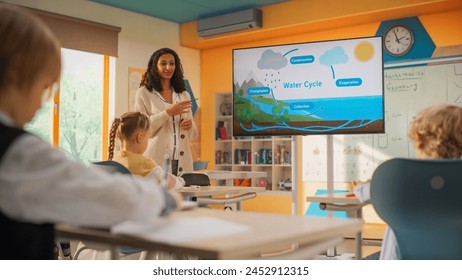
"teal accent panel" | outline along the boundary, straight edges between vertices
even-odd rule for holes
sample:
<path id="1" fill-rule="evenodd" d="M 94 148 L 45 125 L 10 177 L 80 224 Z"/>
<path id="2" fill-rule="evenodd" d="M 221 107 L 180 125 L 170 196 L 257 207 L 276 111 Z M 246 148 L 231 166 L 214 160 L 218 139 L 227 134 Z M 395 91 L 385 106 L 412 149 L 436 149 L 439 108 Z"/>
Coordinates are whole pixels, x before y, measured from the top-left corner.
<path id="1" fill-rule="evenodd" d="M 186 90 L 190 95 L 190 96 L 192 103 L 192 112 L 193 116 L 194 116 L 198 108 L 197 101 L 196 101 L 191 87 L 188 80 L 186 79 L 183 81 L 185 82 Z"/>
<path id="2" fill-rule="evenodd" d="M 179 23 L 183 23 L 199 19 L 247 9 L 254 8 L 285 2 L 289 0 L 90 0 L 90 1 L 122 9 L 173 22 Z"/>
<path id="3" fill-rule="evenodd" d="M 414 45 L 410 51 L 403 56 L 399 57 L 395 57 L 390 55 L 384 50 L 383 54 L 385 63 L 388 62 L 408 60 L 427 59 L 431 58 L 436 46 L 431 38 L 418 18 L 419 17 L 410 17 L 401 19 L 386 21 L 382 22 L 379 27 L 376 33 L 376 36 L 384 36 L 385 32 L 390 28 L 395 25 L 404 25 L 410 27 L 414 34 Z"/>

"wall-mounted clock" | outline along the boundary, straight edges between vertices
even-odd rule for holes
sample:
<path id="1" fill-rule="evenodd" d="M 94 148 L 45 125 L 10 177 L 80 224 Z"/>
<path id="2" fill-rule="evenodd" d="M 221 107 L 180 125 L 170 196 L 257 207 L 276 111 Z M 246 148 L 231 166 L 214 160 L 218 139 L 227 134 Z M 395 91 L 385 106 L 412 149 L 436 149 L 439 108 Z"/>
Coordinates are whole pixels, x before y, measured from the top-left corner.
<path id="1" fill-rule="evenodd" d="M 384 37 L 384 47 L 387 53 L 392 56 L 399 57 L 404 55 L 408 53 L 412 49 L 414 42 L 414 35 L 412 31 L 409 27 L 402 25 L 394 25 L 385 32 Z"/>

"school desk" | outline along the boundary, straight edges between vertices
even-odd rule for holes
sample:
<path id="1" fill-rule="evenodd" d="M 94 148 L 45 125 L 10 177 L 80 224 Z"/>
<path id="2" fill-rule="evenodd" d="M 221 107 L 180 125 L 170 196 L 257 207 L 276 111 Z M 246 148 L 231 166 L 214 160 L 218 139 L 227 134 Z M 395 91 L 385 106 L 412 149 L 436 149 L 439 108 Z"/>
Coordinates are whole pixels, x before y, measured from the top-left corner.
<path id="1" fill-rule="evenodd" d="M 366 205 L 358 200 L 356 197 L 349 193 L 335 193 L 331 194 L 324 194 L 312 196 L 308 196 L 306 199 L 307 202 L 319 202 L 319 206 L 322 210 L 335 211 L 356 211 L 356 217 L 362 220 L 362 207 Z M 358 231 L 355 235 L 355 258 L 359 261 L 362 257 L 362 232 Z"/>
<path id="2" fill-rule="evenodd" d="M 266 188 L 260 187 L 245 187 L 223 186 L 203 186 L 199 187 L 184 187 L 177 191 L 185 197 L 196 197 L 198 203 L 209 204 L 220 204 L 226 207 L 230 205 L 235 203 L 238 211 L 242 210 L 242 202 L 245 200 L 255 198 L 257 194 L 255 193 L 264 192 Z M 212 198 L 212 196 L 226 196 L 223 198 Z"/>
<path id="3" fill-rule="evenodd" d="M 169 216 L 153 221 L 152 225 L 146 224 L 128 227 L 116 234 L 106 230 L 78 227 L 61 224 L 55 226 L 57 239 L 80 240 L 86 242 L 102 243 L 111 246 L 112 258 L 117 259 L 120 246 L 128 246 L 140 248 L 149 252 L 162 251 L 169 252 L 180 255 L 189 255 L 196 256 L 200 259 L 261 259 L 261 252 L 283 247 L 295 248 L 284 255 L 272 256 L 276 259 L 307 259 L 312 258 L 327 248 L 336 245 L 342 241 L 345 234 L 357 232 L 361 230 L 363 223 L 360 219 L 324 219 L 266 213 L 225 211 L 202 208 L 195 208 L 190 210 L 174 212 Z"/>
<path id="4" fill-rule="evenodd" d="M 203 172 L 203 173 L 207 174 L 210 180 L 225 180 L 226 182 L 226 186 L 233 186 L 234 184 L 234 179 L 256 178 L 263 178 L 267 177 L 267 172 L 261 171 L 237 171 L 215 170 L 208 170 Z"/>

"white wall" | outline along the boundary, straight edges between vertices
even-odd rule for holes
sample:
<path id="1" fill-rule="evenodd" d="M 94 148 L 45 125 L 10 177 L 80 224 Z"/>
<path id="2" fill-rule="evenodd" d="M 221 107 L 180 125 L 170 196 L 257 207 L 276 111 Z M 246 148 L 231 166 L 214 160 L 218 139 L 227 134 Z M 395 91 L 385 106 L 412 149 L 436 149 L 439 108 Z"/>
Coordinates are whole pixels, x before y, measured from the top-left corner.
<path id="1" fill-rule="evenodd" d="M 145 68 L 152 53 L 159 48 L 164 47 L 169 47 L 176 50 L 179 54 L 182 61 L 185 76 L 189 81 L 196 97 L 200 96 L 200 51 L 193 49 L 180 46 L 179 31 L 179 24 L 115 8 L 86 0 L 2 0 L 2 1 L 33 8 L 43 10 L 100 23 L 116 26 L 122 29 L 119 35 L 119 56 L 116 60 L 115 85 L 114 113 L 117 117 L 128 110 L 128 67 Z"/>

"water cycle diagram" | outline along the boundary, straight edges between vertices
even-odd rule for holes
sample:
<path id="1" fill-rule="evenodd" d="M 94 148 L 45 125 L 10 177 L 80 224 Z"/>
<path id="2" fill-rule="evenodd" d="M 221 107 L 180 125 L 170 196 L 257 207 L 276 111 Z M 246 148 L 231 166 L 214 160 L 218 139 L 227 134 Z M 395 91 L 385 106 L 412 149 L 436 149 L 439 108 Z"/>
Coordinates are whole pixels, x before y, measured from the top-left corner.
<path id="1" fill-rule="evenodd" d="M 383 79 L 382 40 L 380 36 L 364 38 L 253 48 L 234 50 L 233 56 L 234 110 L 234 135 L 274 135 L 364 133 L 383 130 Z"/>

